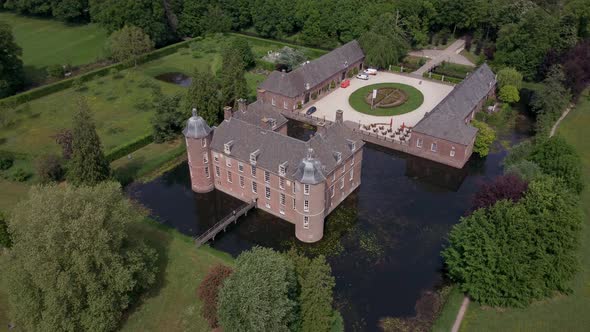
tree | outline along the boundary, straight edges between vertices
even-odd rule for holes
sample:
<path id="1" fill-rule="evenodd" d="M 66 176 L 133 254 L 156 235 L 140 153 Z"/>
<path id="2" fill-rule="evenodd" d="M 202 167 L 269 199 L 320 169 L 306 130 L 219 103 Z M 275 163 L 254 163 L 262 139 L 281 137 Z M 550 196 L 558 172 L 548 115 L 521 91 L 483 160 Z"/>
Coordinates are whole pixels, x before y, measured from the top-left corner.
<path id="1" fill-rule="evenodd" d="M 258 34 L 264 37 L 281 37 L 293 32 L 295 25 L 293 14 L 294 12 L 295 2 L 288 0 L 253 0 L 250 9 L 253 26 Z"/>
<path id="2" fill-rule="evenodd" d="M 489 152 L 490 148 L 492 144 L 496 138 L 496 134 L 494 130 L 485 123 L 477 120 L 472 120 L 471 124 L 478 129 L 477 135 L 475 141 L 473 151 L 483 157 L 487 156 Z"/>
<path id="3" fill-rule="evenodd" d="M 134 224 L 141 223 L 145 217 L 124 197 L 119 183 L 103 183 L 94 187 L 52 186 L 33 186 L 27 198 L 15 207 L 9 228 L 14 243 L 10 260 L 6 272 L 10 305 L 14 318 L 24 330 L 35 331 L 113 331 L 118 327 L 123 311 L 129 307 L 141 292 L 155 282 L 157 253 L 143 243 L 141 237 L 132 237 Z"/>
<path id="4" fill-rule="evenodd" d="M 510 174 L 514 175 L 527 182 L 529 182 L 539 178 L 542 174 L 540 167 L 536 163 L 526 160 L 521 160 L 511 164 L 506 167 L 504 173 L 508 175 Z"/>
<path id="5" fill-rule="evenodd" d="M 185 97 L 183 109 L 189 110 L 195 107 L 198 111 L 200 116 L 204 118 L 209 125 L 215 125 L 219 123 L 223 105 L 222 100 L 222 96 L 219 87 L 218 79 L 208 70 L 202 71 L 196 68 L 192 77 L 192 82 Z"/>
<path id="6" fill-rule="evenodd" d="M 7 220 L 4 214 L 0 211 L 0 247 L 6 248 L 10 248 L 12 245 L 11 237 L 9 232 L 8 231 Z"/>
<path id="7" fill-rule="evenodd" d="M 129 61 L 129 62 L 133 61 L 135 67 L 137 65 L 137 61 L 142 54 L 148 52 L 154 48 L 154 44 L 148 35 L 144 33 L 142 29 L 134 26 L 127 26 L 127 25 L 120 30 L 114 32 L 109 38 L 109 43 L 112 57 L 117 61 L 125 62 Z"/>
<path id="8" fill-rule="evenodd" d="M 243 253 L 236 259 L 235 271 L 224 283 L 219 295 L 218 309 L 219 323 L 224 331 L 292 331 L 296 321 L 297 297 L 296 299 L 297 279 L 293 263 L 283 255 L 268 248 L 257 247 Z"/>
<path id="9" fill-rule="evenodd" d="M 24 77 L 23 64 L 21 58 L 22 50 L 16 43 L 12 34 L 11 28 L 7 23 L 0 22 L 0 99 L 11 95 L 23 87 L 24 83 Z"/>
<path id="10" fill-rule="evenodd" d="M 78 101 L 78 109 L 74 116 L 74 121 L 72 133 L 72 157 L 68 169 L 67 177 L 70 182 L 76 185 L 94 185 L 109 178 L 110 174 L 109 164 L 102 151 L 100 139 L 98 135 L 87 104 L 83 98 Z"/>
<path id="11" fill-rule="evenodd" d="M 507 67 L 498 71 L 497 76 L 498 87 L 501 89 L 506 86 L 512 86 L 519 90 L 521 89 L 522 85 L 523 78 L 522 74 L 515 69 L 511 67 Z"/>
<path id="12" fill-rule="evenodd" d="M 72 131 L 68 129 L 62 129 L 56 133 L 53 137 L 56 143 L 61 146 L 62 150 L 62 156 L 65 160 L 69 160 L 71 158 L 73 151 L 72 145 L 73 137 Z"/>
<path id="13" fill-rule="evenodd" d="M 277 63 L 281 65 L 286 66 L 289 71 L 293 70 L 307 60 L 307 57 L 300 50 L 285 46 L 280 50 L 279 55 L 277 59 Z"/>
<path id="14" fill-rule="evenodd" d="M 203 303 L 201 312 L 204 318 L 209 322 L 209 326 L 213 329 L 218 328 L 218 318 L 217 314 L 218 308 L 218 295 L 223 283 L 233 272 L 231 268 L 221 264 L 217 264 L 211 268 L 199 286 L 198 291 L 198 297 Z"/>
<path id="15" fill-rule="evenodd" d="M 500 87 L 499 95 L 499 99 L 504 102 L 509 103 L 517 103 L 520 99 L 519 91 L 518 90 L 515 86 L 511 85 L 506 85 L 501 88 Z"/>
<path id="16" fill-rule="evenodd" d="M 532 109 L 539 114 L 544 114 L 542 113 L 553 115 L 553 117 L 559 117 L 571 99 L 571 95 L 564 84 L 566 78 L 561 66 L 553 66 L 544 80 L 541 86 L 534 94 L 531 103 Z"/>
<path id="17" fill-rule="evenodd" d="M 255 57 L 253 53 L 249 43 L 248 43 L 247 39 L 241 38 L 233 38 L 230 42 L 229 46 L 232 51 L 238 53 L 241 57 L 242 61 L 245 66 L 245 70 L 252 67 L 255 66 Z"/>
<path id="18" fill-rule="evenodd" d="M 245 77 L 245 72 L 246 64 L 242 53 L 233 46 L 226 46 L 222 52 L 222 63 L 221 68 L 218 74 L 219 83 L 221 88 L 222 100 L 222 105 L 235 105 L 238 99 L 246 97 L 248 92 L 247 83 Z"/>
<path id="19" fill-rule="evenodd" d="M 186 119 L 182 116 L 187 112 L 183 112 L 180 108 L 181 95 L 166 96 L 158 92 L 154 94 L 154 106 L 156 112 L 151 122 L 152 122 L 154 141 L 160 143 L 177 138 L 182 129 Z"/>
<path id="20" fill-rule="evenodd" d="M 294 263 L 300 290 L 299 298 L 301 321 L 301 331 L 306 332 L 329 332 L 334 321 L 332 304 L 333 300 L 333 288 L 335 285 L 335 281 L 332 275 L 331 268 L 326 261 L 324 256 L 321 255 L 311 259 L 299 254 L 292 250 L 288 255 Z"/>
<path id="21" fill-rule="evenodd" d="M 582 174 L 582 166 L 581 161 L 574 148 L 559 136 L 555 136 L 534 145 L 530 155 L 527 159 L 537 164 L 545 174 L 555 177 L 564 181 L 570 189 L 579 194 L 584 189 L 584 184 Z"/>
<path id="22" fill-rule="evenodd" d="M 381 15 L 372 27 L 371 30 L 364 33 L 359 37 L 359 42 L 365 53 L 365 62 L 370 65 L 380 68 L 386 68 L 390 65 L 396 65 L 407 53 L 409 46 L 405 33 L 401 27 L 398 17 L 390 13 L 386 13 Z"/>
<path id="23" fill-rule="evenodd" d="M 48 154 L 38 158 L 36 162 L 36 170 L 39 177 L 42 183 L 57 182 L 63 179 L 64 171 L 62 167 L 60 158 L 56 155 L 52 154 Z"/>
<path id="24" fill-rule="evenodd" d="M 507 200 L 516 203 L 521 199 L 528 186 L 528 183 L 524 181 L 516 175 L 509 174 L 509 175 L 498 176 L 491 182 L 485 182 L 481 184 L 478 190 L 473 196 L 472 203 L 471 212 L 483 208 L 490 207 L 500 200 Z"/>

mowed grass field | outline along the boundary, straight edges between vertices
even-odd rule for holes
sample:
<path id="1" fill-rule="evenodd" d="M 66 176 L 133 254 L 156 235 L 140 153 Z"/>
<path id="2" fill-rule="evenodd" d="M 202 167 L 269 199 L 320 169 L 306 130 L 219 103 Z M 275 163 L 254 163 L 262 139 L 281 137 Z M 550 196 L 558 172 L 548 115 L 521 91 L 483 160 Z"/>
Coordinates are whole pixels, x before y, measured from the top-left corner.
<path id="1" fill-rule="evenodd" d="M 587 129 L 590 125 L 590 95 L 587 90 L 586 96 L 582 96 L 576 108 L 568 114 L 558 129 L 558 135 L 562 136 L 575 147 L 582 159 L 586 187 L 581 197 L 581 201 L 585 215 L 585 221 L 580 241 L 579 258 L 581 262 L 581 269 L 572 283 L 573 294 L 569 295 L 561 295 L 554 298 L 536 303 L 525 309 L 506 309 L 500 310 L 484 307 L 472 302 L 470 305 L 460 330 L 465 332 L 478 331 L 532 331 L 536 332 L 565 331 L 590 331 L 590 316 L 588 312 L 590 305 L 590 142 L 588 138 Z"/>
<path id="2" fill-rule="evenodd" d="M 107 32 L 96 24 L 78 25 L 70 25 L 54 20 L 26 17 L 6 12 L 0 12 L 0 21 L 6 22 L 11 26 L 17 43 L 23 50 L 22 58 L 27 73 L 30 79 L 37 80 L 43 76 L 46 66 L 57 64 L 69 64 L 73 66 L 77 66 L 95 62 L 105 56 L 105 47 L 107 40 Z"/>

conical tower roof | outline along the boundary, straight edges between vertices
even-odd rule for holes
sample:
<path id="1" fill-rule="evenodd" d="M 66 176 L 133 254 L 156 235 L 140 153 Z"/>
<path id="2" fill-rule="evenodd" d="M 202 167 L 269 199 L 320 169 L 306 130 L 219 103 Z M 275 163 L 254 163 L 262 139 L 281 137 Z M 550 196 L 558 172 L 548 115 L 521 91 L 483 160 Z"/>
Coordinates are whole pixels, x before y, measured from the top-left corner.
<path id="1" fill-rule="evenodd" d="M 302 160 L 299 164 L 295 173 L 294 176 L 300 183 L 307 184 L 317 184 L 326 180 L 321 162 L 313 157 L 313 149 L 308 148 L 308 152 L 307 157 Z"/>
<path id="2" fill-rule="evenodd" d="M 196 108 L 193 108 L 192 113 L 192 117 L 187 121 L 187 125 L 183 131 L 184 137 L 189 138 L 200 139 L 208 136 L 212 130 L 208 125 L 206 121 L 201 117 L 197 115 L 197 111 Z"/>

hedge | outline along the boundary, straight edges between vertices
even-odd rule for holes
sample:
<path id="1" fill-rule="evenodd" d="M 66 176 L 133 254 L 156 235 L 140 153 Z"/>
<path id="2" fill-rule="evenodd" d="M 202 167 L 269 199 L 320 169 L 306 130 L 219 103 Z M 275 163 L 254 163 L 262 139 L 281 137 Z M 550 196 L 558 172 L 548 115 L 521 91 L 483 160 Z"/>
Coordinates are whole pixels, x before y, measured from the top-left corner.
<path id="1" fill-rule="evenodd" d="M 127 62 L 125 63 L 118 63 L 91 71 L 84 74 L 43 86 L 0 100 L 0 108 L 10 106 L 16 107 L 21 104 L 70 88 L 75 80 L 79 79 L 84 82 L 89 81 L 95 78 L 108 75 L 112 69 L 122 70 L 133 67 L 133 62 Z M 179 49 L 185 47 L 193 41 L 192 39 L 164 47 L 159 49 L 145 54 L 140 57 L 137 62 L 139 64 L 145 63 L 174 53 Z"/>
<path id="2" fill-rule="evenodd" d="M 145 135 L 138 138 L 125 144 L 119 146 L 106 153 L 105 158 L 110 162 L 116 160 L 125 156 L 153 142 L 153 136 L 150 132 L 150 134 Z"/>
<path id="3" fill-rule="evenodd" d="M 424 78 L 429 78 L 433 80 L 435 80 L 452 83 L 457 84 L 463 81 L 463 79 L 456 78 L 452 77 L 444 76 L 444 80 L 442 80 L 443 76 L 438 74 L 432 73 L 431 77 L 429 77 L 429 72 L 425 72 L 423 75 Z"/>

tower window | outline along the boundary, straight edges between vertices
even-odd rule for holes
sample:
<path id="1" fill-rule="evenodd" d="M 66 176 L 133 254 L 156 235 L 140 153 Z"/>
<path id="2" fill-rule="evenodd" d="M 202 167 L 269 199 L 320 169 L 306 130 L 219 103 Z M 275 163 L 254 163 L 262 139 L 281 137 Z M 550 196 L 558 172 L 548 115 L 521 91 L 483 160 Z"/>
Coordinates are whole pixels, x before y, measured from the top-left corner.
<path id="1" fill-rule="evenodd" d="M 265 187 L 265 195 L 266 199 L 270 199 L 271 195 L 271 192 L 270 187 Z"/>
<path id="2" fill-rule="evenodd" d="M 305 229 L 309 229 L 309 218 L 308 216 L 304 216 L 303 226 Z"/>
<path id="3" fill-rule="evenodd" d="M 227 171 L 227 179 L 228 183 L 232 183 L 233 182 L 232 177 L 232 173 L 229 171 Z"/>
<path id="4" fill-rule="evenodd" d="M 216 177 L 220 177 L 220 170 L 219 166 L 215 166 L 215 173 Z"/>
<path id="5" fill-rule="evenodd" d="M 308 184 L 304 184 L 304 195 L 309 195 L 310 193 L 310 185 Z"/>
<path id="6" fill-rule="evenodd" d="M 256 194 L 257 192 L 257 184 L 256 182 L 252 182 L 252 192 Z"/>
<path id="7" fill-rule="evenodd" d="M 206 178 L 210 178 L 209 167 L 205 167 L 204 170 Z"/>
<path id="8" fill-rule="evenodd" d="M 308 200 L 304 200 L 304 212 L 309 212 L 309 202 Z"/>

